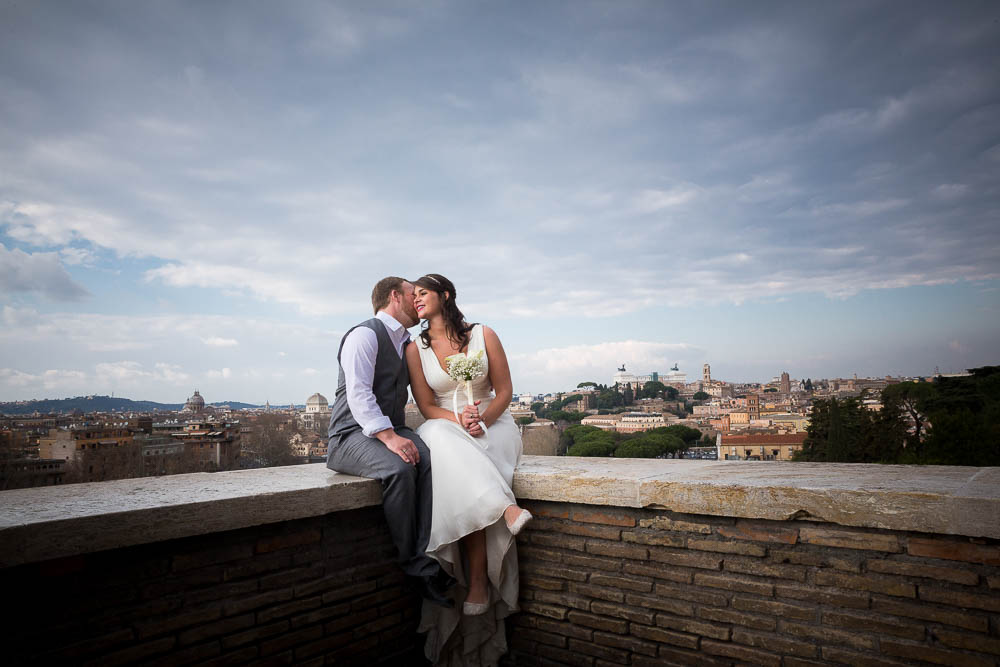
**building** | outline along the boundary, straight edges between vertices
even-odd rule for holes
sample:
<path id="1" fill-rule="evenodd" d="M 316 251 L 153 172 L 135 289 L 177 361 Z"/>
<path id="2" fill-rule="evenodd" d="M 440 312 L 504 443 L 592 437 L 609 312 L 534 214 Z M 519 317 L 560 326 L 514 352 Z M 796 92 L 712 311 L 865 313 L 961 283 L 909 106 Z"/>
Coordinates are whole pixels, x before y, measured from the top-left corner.
<path id="1" fill-rule="evenodd" d="M 206 405 L 204 400 L 197 389 L 195 390 L 193 395 L 187 399 L 183 409 L 180 411 L 183 413 L 189 413 L 199 415 L 205 411 Z"/>
<path id="2" fill-rule="evenodd" d="M 300 420 L 305 428 L 316 433 L 325 433 L 328 428 L 330 420 L 331 412 L 327 399 L 320 393 L 315 393 L 307 399 L 306 403 L 305 412 L 299 415 Z"/>
<path id="3" fill-rule="evenodd" d="M 647 431 L 659 427 L 665 426 L 666 421 L 663 415 L 659 413 L 627 412 L 620 415 L 621 419 L 617 427 L 617 431 L 623 433 L 633 433 Z"/>
<path id="4" fill-rule="evenodd" d="M 86 451 L 97 451 L 126 446 L 133 443 L 133 433 L 129 429 L 118 426 L 105 426 L 101 425 L 85 426 L 49 429 L 48 434 L 39 438 L 39 456 L 43 459 L 60 459 L 64 461 L 76 460 Z"/>
<path id="5" fill-rule="evenodd" d="M 779 389 L 780 393 L 787 395 L 791 393 L 791 387 L 789 373 L 787 372 L 782 372 L 780 379 L 780 384 Z"/>
<path id="6" fill-rule="evenodd" d="M 616 431 L 622 418 L 622 414 L 609 414 L 599 415 L 591 415 L 582 419 L 580 423 L 584 425 L 597 427 L 603 430 Z"/>
<path id="7" fill-rule="evenodd" d="M 775 433 L 746 435 L 737 435 L 725 433 L 720 433 L 717 439 L 718 455 L 719 460 L 771 460 L 790 461 L 794 452 L 800 450 L 806 436 L 806 433 L 779 434 Z"/>

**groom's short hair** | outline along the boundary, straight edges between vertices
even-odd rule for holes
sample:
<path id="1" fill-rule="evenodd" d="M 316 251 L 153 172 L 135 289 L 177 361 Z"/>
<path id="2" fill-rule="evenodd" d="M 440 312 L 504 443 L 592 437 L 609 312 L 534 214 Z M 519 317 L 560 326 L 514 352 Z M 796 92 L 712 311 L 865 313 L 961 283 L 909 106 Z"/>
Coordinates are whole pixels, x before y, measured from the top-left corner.
<path id="1" fill-rule="evenodd" d="M 372 292 L 372 304 L 375 313 L 384 308 L 390 303 L 392 291 L 398 291 L 402 293 L 402 284 L 407 281 L 403 278 L 392 276 L 384 278 L 377 282 Z"/>

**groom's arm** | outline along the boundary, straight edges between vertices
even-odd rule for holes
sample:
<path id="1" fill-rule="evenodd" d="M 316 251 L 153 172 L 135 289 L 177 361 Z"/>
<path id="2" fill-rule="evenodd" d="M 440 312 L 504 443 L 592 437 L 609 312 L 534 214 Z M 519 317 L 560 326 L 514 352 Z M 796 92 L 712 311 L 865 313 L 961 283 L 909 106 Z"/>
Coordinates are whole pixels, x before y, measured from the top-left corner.
<path id="1" fill-rule="evenodd" d="M 345 374 L 346 395 L 348 406 L 355 420 L 361 427 L 363 435 L 377 439 L 407 463 L 416 464 L 420 459 L 419 452 L 411 440 L 397 434 L 394 430 L 391 421 L 380 409 L 373 392 L 374 369 L 378 350 L 378 343 L 376 333 L 367 327 L 356 327 L 347 337 L 342 345 L 340 362 Z"/>
<path id="2" fill-rule="evenodd" d="M 373 392 L 374 368 L 378 350 L 378 342 L 375 332 L 366 327 L 357 327 L 345 339 L 341 352 L 341 365 L 345 373 L 346 395 L 348 406 L 355 420 L 361 428 L 364 435 L 373 438 L 377 432 L 392 428 L 391 420 L 380 410 Z"/>

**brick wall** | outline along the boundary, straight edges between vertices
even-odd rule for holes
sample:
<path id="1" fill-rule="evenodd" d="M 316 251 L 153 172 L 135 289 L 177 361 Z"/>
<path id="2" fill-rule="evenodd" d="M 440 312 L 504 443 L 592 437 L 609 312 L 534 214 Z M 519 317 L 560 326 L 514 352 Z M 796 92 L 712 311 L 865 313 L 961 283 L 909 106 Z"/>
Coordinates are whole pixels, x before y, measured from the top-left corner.
<path id="1" fill-rule="evenodd" d="M 4 664 L 161 665 L 354 664 L 410 664 L 421 661 L 422 645 L 416 632 L 420 600 L 404 589 L 404 578 L 397 565 L 380 506 L 322 516 L 41 562 L 0 570 L 0 586 L 9 620 L 5 624 Z"/>
<path id="2" fill-rule="evenodd" d="M 998 541 L 837 526 L 822 523 L 754 520 L 675 514 L 670 512 L 529 501 L 525 503 L 538 518 L 519 536 L 522 612 L 513 618 L 506 665 L 722 665 L 745 664 L 798 666 L 832 664 L 883 666 L 933 664 L 985 667 L 1000 664 L 1000 545 Z"/>

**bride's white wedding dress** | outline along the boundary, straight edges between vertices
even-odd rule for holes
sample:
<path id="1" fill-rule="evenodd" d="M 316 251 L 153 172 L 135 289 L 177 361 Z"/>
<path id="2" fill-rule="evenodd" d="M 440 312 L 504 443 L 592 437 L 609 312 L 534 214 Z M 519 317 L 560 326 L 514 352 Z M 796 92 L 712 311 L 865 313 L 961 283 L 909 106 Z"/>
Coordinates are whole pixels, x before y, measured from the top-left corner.
<path id="1" fill-rule="evenodd" d="M 519 587 L 516 545 L 503 517 L 504 510 L 516 501 L 511 490 L 513 472 L 523 451 L 519 429 L 506 409 L 489 428 L 486 436 L 472 438 L 455 422 L 444 419 L 429 419 L 416 430 L 431 451 L 433 494 L 432 525 L 427 553 L 440 562 L 444 570 L 457 579 L 455 608 L 449 609 L 424 601 L 419 631 L 428 633 L 424 654 L 436 665 L 455 667 L 495 665 L 507 649 L 503 618 L 516 611 Z M 489 610 L 483 615 L 466 616 L 461 613 L 468 579 L 459 542 L 461 537 L 485 528 L 489 584 Z M 454 391 L 458 385 L 442 368 L 433 350 L 416 338 L 424 375 L 439 407 L 452 411 Z M 481 400 L 481 414 L 493 398 L 489 378 L 486 374 L 472 382 L 473 400 Z M 476 325 L 471 332 L 468 353 L 473 356 L 480 350 L 486 355 L 482 325 Z M 459 415 L 467 400 L 462 382 L 458 389 Z"/>

